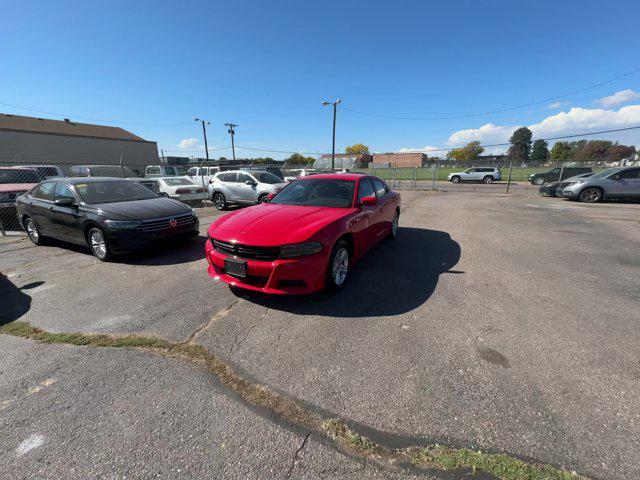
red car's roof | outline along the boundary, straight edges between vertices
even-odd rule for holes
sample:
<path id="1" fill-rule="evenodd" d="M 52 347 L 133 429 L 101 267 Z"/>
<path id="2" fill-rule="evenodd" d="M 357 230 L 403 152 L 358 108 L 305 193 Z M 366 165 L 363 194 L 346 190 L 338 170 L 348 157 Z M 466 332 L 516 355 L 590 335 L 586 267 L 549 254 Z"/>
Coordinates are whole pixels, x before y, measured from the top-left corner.
<path id="1" fill-rule="evenodd" d="M 317 174 L 304 176 L 299 178 L 299 180 L 322 179 L 333 179 L 352 180 L 356 180 L 370 175 L 365 174 L 354 173 L 328 173 L 324 174 Z"/>

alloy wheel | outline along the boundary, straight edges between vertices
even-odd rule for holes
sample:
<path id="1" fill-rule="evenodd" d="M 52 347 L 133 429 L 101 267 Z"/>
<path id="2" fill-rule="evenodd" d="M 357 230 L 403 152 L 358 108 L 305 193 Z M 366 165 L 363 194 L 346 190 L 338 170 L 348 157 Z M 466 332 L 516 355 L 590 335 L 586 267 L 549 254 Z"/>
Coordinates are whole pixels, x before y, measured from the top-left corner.
<path id="1" fill-rule="evenodd" d="M 586 188 L 580 195 L 580 200 L 587 203 L 593 203 L 598 202 L 601 198 L 601 191 L 596 188 Z"/>
<path id="2" fill-rule="evenodd" d="M 98 230 L 93 230 L 90 235 L 90 242 L 91 248 L 96 257 L 103 260 L 107 255 L 107 247 L 106 242 L 102 233 Z"/>
<path id="3" fill-rule="evenodd" d="M 28 219 L 26 223 L 26 227 L 28 235 L 31 241 L 35 244 L 37 244 L 39 240 L 40 236 L 37 227 L 33 221 L 34 220 Z"/>
<path id="4" fill-rule="evenodd" d="M 262 196 L 259 200 L 259 203 L 268 203 L 269 199 L 267 195 Z"/>
<path id="5" fill-rule="evenodd" d="M 456 176 L 455 176 L 451 178 L 451 182 L 454 183 L 459 183 L 460 181 L 460 177 Z"/>
<path id="6" fill-rule="evenodd" d="M 341 247 L 336 253 L 334 259 L 332 267 L 332 274 L 334 283 L 338 288 L 343 284 L 346 279 L 348 271 L 349 265 L 349 255 L 347 250 L 345 247 Z"/>
<path id="7" fill-rule="evenodd" d="M 486 176 L 483 180 L 484 183 L 487 184 L 492 183 L 493 181 L 493 177 L 489 176 Z"/>
<path id="8" fill-rule="evenodd" d="M 214 203 L 217 209 L 222 211 L 225 207 L 225 200 L 223 195 L 219 193 L 216 193 L 214 197 Z"/>

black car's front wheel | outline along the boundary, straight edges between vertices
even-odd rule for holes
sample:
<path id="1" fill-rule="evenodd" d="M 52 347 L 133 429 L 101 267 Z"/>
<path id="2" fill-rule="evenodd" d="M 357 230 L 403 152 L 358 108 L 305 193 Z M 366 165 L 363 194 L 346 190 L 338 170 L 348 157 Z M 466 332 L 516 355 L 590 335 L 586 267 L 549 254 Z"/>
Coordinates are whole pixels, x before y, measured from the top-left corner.
<path id="1" fill-rule="evenodd" d="M 545 181 L 544 177 L 536 177 L 533 182 L 536 185 L 541 185 L 545 183 Z"/>
<path id="2" fill-rule="evenodd" d="M 30 240 L 33 244 L 38 245 L 42 245 L 44 242 L 44 238 L 41 234 L 39 229 L 35 222 L 31 218 L 27 218 L 24 222 L 24 226 Z"/>
<path id="3" fill-rule="evenodd" d="M 102 261 L 106 261 L 110 260 L 111 256 L 111 250 L 107 239 L 105 233 L 99 228 L 95 227 L 90 229 L 87 235 L 88 243 L 91 250 L 95 257 Z"/>
<path id="4" fill-rule="evenodd" d="M 347 280 L 349 271 L 351 256 L 348 244 L 345 240 L 340 240 L 335 245 L 329 259 L 326 283 L 327 289 L 330 291 L 340 290 L 345 284 Z"/>

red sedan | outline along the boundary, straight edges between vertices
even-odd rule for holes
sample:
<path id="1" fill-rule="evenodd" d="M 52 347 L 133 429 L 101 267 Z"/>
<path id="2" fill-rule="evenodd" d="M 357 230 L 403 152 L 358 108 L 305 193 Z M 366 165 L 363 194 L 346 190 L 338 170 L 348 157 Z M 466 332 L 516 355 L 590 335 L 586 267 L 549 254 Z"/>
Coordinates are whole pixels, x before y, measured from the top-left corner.
<path id="1" fill-rule="evenodd" d="M 351 266 L 372 246 L 381 239 L 396 236 L 400 211 L 400 196 L 377 177 L 361 174 L 320 174 L 301 178 L 292 182 L 266 203 L 239 210 L 219 218 L 210 226 L 205 249 L 209 267 L 209 275 L 233 286 L 273 294 L 305 294 L 325 289 L 340 289 L 346 283 Z"/>

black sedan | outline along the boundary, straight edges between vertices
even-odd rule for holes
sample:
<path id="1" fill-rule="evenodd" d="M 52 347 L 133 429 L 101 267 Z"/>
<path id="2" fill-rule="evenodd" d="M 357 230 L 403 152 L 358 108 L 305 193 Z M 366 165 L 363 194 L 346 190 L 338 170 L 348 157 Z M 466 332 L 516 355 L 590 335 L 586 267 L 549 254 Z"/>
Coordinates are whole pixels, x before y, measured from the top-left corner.
<path id="1" fill-rule="evenodd" d="M 48 237 L 82 245 L 88 245 L 96 257 L 103 261 L 109 260 L 113 254 L 124 253 L 145 249 L 153 240 L 196 237 L 199 231 L 199 221 L 194 210 L 181 202 L 161 197 L 138 183 L 124 179 L 95 177 L 91 178 L 57 178 L 42 182 L 17 199 L 17 211 L 18 219 L 27 232 L 30 240 L 38 246 Z"/>

